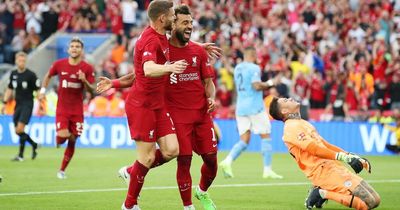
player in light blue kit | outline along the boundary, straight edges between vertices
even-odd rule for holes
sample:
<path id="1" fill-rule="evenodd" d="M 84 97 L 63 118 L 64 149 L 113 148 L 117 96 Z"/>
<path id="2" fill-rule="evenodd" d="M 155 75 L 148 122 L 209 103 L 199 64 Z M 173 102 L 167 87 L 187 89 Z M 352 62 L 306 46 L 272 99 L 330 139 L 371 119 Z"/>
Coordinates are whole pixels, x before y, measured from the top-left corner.
<path id="1" fill-rule="evenodd" d="M 262 140 L 261 143 L 261 151 L 262 151 L 264 167 L 263 178 L 283 179 L 283 177 L 275 173 L 271 168 L 272 148 L 270 135 L 271 129 L 271 125 L 269 121 L 268 116 L 263 103 L 263 90 L 267 89 L 273 85 L 271 81 L 265 82 L 261 82 L 261 71 L 259 66 L 255 64 L 256 60 L 256 52 L 254 47 L 249 47 L 245 49 L 244 56 L 244 61 L 236 66 L 234 72 L 234 76 L 237 94 L 236 113 L 236 118 L 240 139 L 233 147 L 228 155 L 220 164 L 226 178 L 230 178 L 234 177 L 231 166 L 233 161 L 238 158 L 242 151 L 246 149 L 250 141 L 251 131 L 255 134 L 260 134 Z"/>

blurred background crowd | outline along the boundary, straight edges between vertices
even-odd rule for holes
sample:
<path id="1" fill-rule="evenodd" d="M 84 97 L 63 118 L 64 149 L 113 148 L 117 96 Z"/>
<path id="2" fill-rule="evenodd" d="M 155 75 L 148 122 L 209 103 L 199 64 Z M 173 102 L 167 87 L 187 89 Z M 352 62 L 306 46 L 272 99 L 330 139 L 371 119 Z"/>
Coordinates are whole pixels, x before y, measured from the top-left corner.
<path id="1" fill-rule="evenodd" d="M 235 86 L 233 75 L 235 65 L 242 61 L 244 48 L 251 45 L 256 46 L 263 81 L 272 80 L 275 85 L 265 92 L 265 102 L 267 107 L 272 96 L 292 97 L 302 103 L 302 114 L 306 119 L 317 120 L 363 121 L 367 120 L 386 123 L 391 122 L 399 115 L 400 99 L 400 0 L 226 0 L 183 0 L 178 2 L 187 4 L 191 7 L 194 20 L 194 31 L 191 39 L 200 42 L 213 42 L 223 49 L 222 57 L 213 61 L 217 91 L 218 109 L 213 113 L 216 118 L 233 118 L 235 107 Z M 48 1 L 32 0 L 7 0 L 0 3 L 0 62 L 13 63 L 15 52 L 22 50 L 28 53 L 33 51 L 44 40 L 57 31 L 88 33 L 113 33 L 118 37 L 114 47 L 103 61 L 94 64 L 98 76 L 117 78 L 133 71 L 133 51 L 136 40 L 147 23 L 145 9 L 151 0 L 52 0 Z M 123 116 L 126 91 L 118 92 L 112 90 L 103 95 L 97 96 L 87 95 L 85 113 L 94 116 Z M 36 115 L 52 115 L 52 102 L 49 98 L 46 105 L 38 105 Z M 11 109 L 8 103 L 5 108 Z"/>

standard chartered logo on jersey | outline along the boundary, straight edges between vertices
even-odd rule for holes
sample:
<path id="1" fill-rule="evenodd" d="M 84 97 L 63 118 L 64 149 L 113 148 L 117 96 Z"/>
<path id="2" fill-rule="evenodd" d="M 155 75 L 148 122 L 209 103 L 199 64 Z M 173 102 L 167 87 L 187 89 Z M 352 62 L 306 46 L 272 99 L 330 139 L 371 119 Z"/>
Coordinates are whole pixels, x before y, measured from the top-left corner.
<path id="1" fill-rule="evenodd" d="M 196 72 L 192 72 L 194 73 L 177 74 L 174 73 L 170 74 L 170 84 L 176 84 L 179 82 L 177 81 L 182 82 L 191 81 L 200 80 L 200 77 L 198 73 Z"/>
<path id="2" fill-rule="evenodd" d="M 368 128 L 367 124 L 361 124 L 360 126 L 359 124 L 359 129 L 361 137 L 365 152 L 370 152 L 373 150 L 374 144 L 376 148 L 376 151 L 380 153 L 384 151 L 385 149 L 385 145 L 388 144 L 395 144 L 396 142 L 396 138 L 395 133 L 391 132 L 390 131 L 386 129 L 382 129 L 382 126 L 378 125 L 373 125 Z"/>
<path id="3" fill-rule="evenodd" d="M 69 82 L 65 80 L 62 80 L 62 88 L 77 88 L 75 89 L 81 88 L 81 83 Z"/>

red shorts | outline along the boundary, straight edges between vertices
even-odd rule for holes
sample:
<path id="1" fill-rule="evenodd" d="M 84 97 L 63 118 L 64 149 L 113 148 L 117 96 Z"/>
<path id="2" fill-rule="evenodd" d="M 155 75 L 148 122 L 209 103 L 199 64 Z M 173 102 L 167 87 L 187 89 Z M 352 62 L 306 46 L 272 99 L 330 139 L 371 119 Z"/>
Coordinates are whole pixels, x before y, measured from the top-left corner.
<path id="1" fill-rule="evenodd" d="M 83 125 L 84 119 L 83 115 L 65 114 L 56 114 L 56 129 L 57 131 L 65 129 L 67 129 L 70 131 L 69 132 L 78 137 L 82 134 L 83 130 Z"/>
<path id="2" fill-rule="evenodd" d="M 129 106 L 131 107 L 126 107 L 126 111 L 131 138 L 136 141 L 155 142 L 161 137 L 171 134 L 175 134 L 175 128 L 169 113 L 167 112 L 165 108 L 153 110 L 148 108 Z"/>
<path id="3" fill-rule="evenodd" d="M 213 123 L 210 114 L 203 110 L 193 110 L 171 109 L 170 112 L 175 126 L 179 144 L 179 155 L 192 155 L 192 151 L 193 151 L 200 155 L 210 153 L 216 153 L 218 149 L 216 135 L 213 127 Z"/>

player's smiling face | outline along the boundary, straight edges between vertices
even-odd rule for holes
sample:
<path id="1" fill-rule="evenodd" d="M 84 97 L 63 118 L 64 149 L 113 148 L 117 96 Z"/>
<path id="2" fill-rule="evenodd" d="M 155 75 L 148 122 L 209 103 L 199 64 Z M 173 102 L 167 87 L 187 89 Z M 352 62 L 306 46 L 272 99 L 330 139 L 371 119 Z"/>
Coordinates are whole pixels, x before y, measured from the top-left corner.
<path id="1" fill-rule="evenodd" d="M 82 44 L 78 42 L 71 42 L 69 46 L 68 52 L 70 56 L 70 57 L 75 59 L 81 56 L 83 48 L 82 49 Z"/>
<path id="2" fill-rule="evenodd" d="M 189 42 L 193 28 L 193 20 L 191 16 L 191 15 L 182 14 L 178 14 L 175 23 L 174 33 L 175 33 L 177 38 L 180 42 L 185 44 L 185 43 Z"/>

